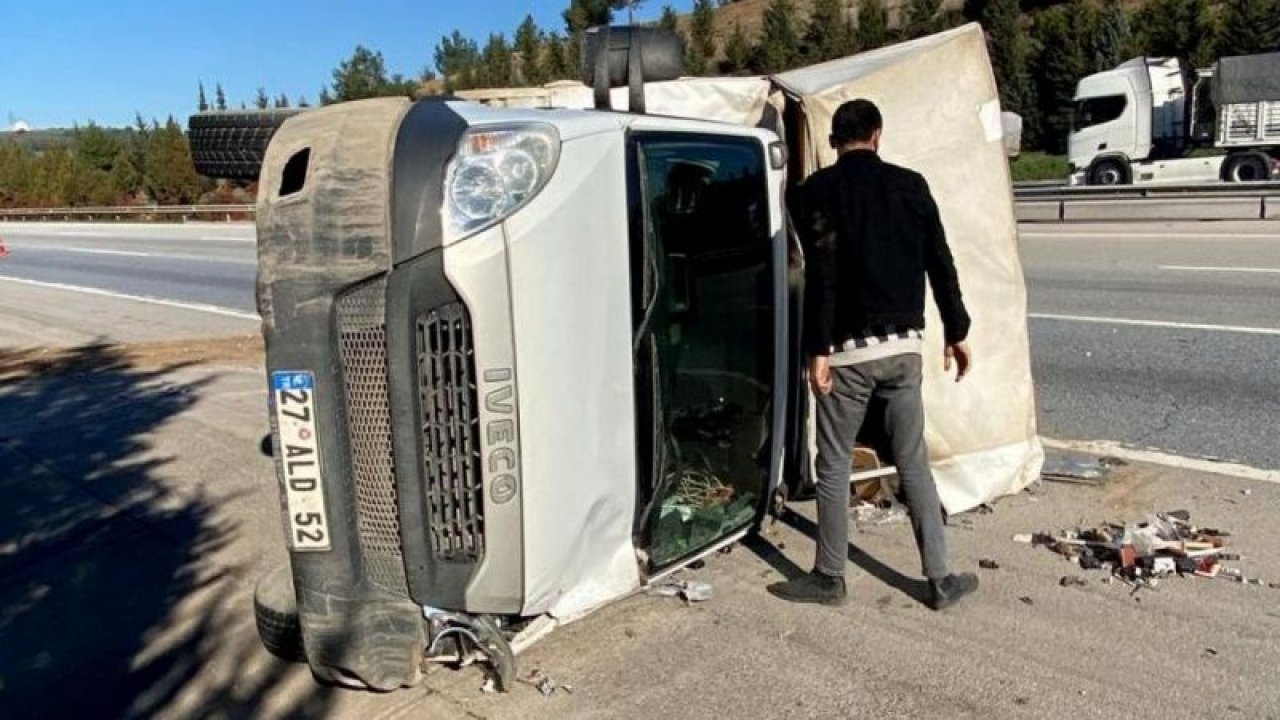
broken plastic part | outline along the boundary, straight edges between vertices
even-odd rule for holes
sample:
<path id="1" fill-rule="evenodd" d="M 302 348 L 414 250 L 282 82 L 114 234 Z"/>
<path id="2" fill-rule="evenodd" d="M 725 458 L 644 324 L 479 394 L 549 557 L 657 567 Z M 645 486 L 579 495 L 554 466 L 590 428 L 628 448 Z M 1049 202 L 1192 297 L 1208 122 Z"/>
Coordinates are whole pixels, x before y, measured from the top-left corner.
<path id="1" fill-rule="evenodd" d="M 652 594 L 669 597 L 682 597 L 687 603 L 702 602 L 712 598 L 712 586 L 708 583 L 697 581 L 669 578 L 650 587 L 648 591 Z"/>

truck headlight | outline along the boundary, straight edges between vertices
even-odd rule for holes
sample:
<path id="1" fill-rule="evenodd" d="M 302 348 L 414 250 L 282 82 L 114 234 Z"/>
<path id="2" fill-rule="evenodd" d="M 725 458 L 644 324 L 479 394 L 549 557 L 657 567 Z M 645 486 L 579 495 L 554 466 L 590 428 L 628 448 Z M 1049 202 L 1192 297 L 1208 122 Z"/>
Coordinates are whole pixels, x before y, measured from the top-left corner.
<path id="1" fill-rule="evenodd" d="M 542 123 L 498 126 L 480 126 L 467 131 L 460 141 L 456 154 L 448 166 L 445 183 L 445 209 L 446 221 L 456 239 L 507 218 L 534 197 L 545 185 L 554 171 L 560 150 L 560 139 L 554 127 Z"/>

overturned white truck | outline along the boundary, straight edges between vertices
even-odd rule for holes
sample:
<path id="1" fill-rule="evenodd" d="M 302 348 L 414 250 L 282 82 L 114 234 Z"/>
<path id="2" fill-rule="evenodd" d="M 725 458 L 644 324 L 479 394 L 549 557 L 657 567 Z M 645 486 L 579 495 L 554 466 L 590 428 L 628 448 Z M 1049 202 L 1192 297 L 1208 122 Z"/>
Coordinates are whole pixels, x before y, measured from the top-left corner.
<path id="1" fill-rule="evenodd" d="M 772 78 L 653 81 L 617 101 L 646 100 L 648 114 L 590 109 L 505 109 L 456 98 L 358 101 L 298 114 L 276 131 L 262 165 L 258 206 L 259 296 L 271 388 L 274 443 L 290 564 L 264 577 L 258 591 L 259 628 L 269 649 L 308 663 L 320 679 L 383 690 L 416 683 L 424 662 L 483 657 L 508 681 L 516 652 L 554 627 L 637 590 L 758 528 L 780 488 L 808 482 L 808 404 L 798 347 L 803 251 L 788 230 L 787 189 L 834 157 L 825 140 L 831 114 L 847 98 L 872 97 L 886 116 L 883 156 L 922 171 L 934 189 L 974 321 L 971 340 L 979 362 L 965 384 L 943 381 L 940 332 L 926 332 L 928 441 L 944 506 L 954 513 L 1022 488 L 1037 476 L 1042 456 L 1036 432 L 1023 287 L 999 106 L 981 30 L 972 26 Z M 632 32 L 614 32 L 595 75 L 625 76 Z M 592 92 L 580 86 L 569 106 L 591 106 Z"/>

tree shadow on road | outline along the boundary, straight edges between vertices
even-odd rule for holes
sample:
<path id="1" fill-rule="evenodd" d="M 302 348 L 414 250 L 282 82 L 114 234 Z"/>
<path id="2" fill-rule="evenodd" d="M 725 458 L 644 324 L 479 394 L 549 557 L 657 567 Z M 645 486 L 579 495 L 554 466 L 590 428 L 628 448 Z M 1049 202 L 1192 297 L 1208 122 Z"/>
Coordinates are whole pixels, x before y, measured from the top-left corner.
<path id="1" fill-rule="evenodd" d="M 144 369 L 119 347 L 101 343 L 65 350 L 0 350 L 0 624 L 0 715 L 6 718 L 231 717 L 325 716 L 333 696 L 312 686 L 297 667 L 269 660 L 252 635 L 252 608 L 246 588 L 253 582 L 242 569 L 213 560 L 241 529 L 218 508 L 234 498 L 172 483 L 174 457 L 161 454 L 154 441 L 158 429 L 192 407 L 212 378 L 207 374 L 184 372 L 184 362 Z"/>

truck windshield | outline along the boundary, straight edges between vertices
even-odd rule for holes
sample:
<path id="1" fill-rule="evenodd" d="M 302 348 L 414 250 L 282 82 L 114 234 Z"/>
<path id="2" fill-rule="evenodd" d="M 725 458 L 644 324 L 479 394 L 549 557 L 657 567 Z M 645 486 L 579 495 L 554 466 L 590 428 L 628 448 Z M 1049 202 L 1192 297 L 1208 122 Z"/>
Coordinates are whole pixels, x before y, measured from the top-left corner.
<path id="1" fill-rule="evenodd" d="M 1077 130 L 1112 121 L 1120 117 L 1128 104 L 1125 95 L 1111 95 L 1077 100 L 1075 111 L 1074 126 Z"/>
<path id="2" fill-rule="evenodd" d="M 768 197 L 763 147 L 751 138 L 662 133 L 637 135 L 633 147 L 633 177 L 641 187 L 632 212 L 644 213 L 643 226 L 647 288 L 637 294 L 641 346 L 637 367 L 648 366 L 638 384 L 638 405 L 649 409 L 639 414 L 642 455 L 647 445 L 655 457 L 642 498 L 639 534 L 654 567 L 667 565 L 706 547 L 753 522 L 767 488 L 770 459 L 770 403 L 774 360 L 774 295 Z"/>

